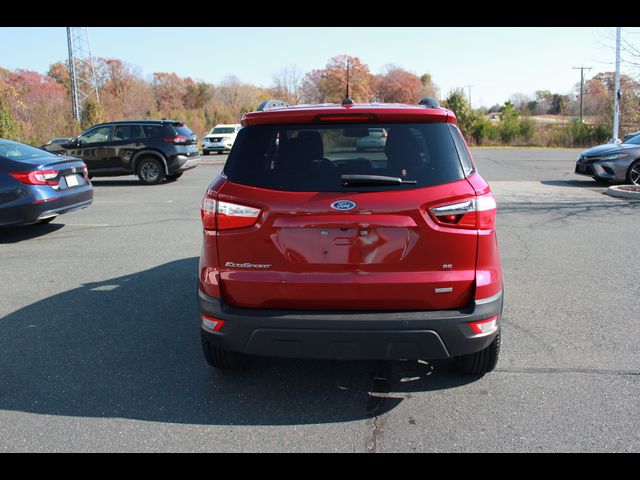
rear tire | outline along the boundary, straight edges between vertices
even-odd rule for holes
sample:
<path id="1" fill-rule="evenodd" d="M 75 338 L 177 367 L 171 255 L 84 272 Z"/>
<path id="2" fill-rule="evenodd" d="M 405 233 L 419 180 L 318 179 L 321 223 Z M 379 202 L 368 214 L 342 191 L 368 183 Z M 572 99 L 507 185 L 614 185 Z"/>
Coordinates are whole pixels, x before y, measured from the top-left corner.
<path id="1" fill-rule="evenodd" d="M 499 356 L 501 339 L 500 338 L 501 333 L 499 329 L 494 339 L 490 345 L 481 351 L 470 354 L 457 357 L 454 360 L 459 371 L 462 373 L 470 375 L 483 375 L 493 370 L 497 363 Z"/>
<path id="2" fill-rule="evenodd" d="M 238 369 L 246 363 L 246 356 L 242 354 L 223 349 L 211 344 L 206 338 L 205 333 L 201 333 L 201 343 L 204 356 L 208 364 L 216 369 L 229 371 Z"/>
<path id="3" fill-rule="evenodd" d="M 140 161 L 137 167 L 137 175 L 141 183 L 148 185 L 154 185 L 163 181 L 165 177 L 163 164 L 155 157 L 143 157 Z"/>

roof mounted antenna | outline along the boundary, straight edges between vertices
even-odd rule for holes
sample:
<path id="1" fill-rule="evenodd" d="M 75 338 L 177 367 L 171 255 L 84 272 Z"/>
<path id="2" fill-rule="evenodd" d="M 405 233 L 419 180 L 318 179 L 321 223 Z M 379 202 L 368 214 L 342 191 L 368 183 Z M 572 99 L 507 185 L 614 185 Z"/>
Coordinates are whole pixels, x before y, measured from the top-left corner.
<path id="1" fill-rule="evenodd" d="M 347 59 L 346 78 L 346 95 L 343 101 L 342 100 L 342 105 L 351 105 L 354 103 L 352 99 L 349 98 L 349 59 Z"/>

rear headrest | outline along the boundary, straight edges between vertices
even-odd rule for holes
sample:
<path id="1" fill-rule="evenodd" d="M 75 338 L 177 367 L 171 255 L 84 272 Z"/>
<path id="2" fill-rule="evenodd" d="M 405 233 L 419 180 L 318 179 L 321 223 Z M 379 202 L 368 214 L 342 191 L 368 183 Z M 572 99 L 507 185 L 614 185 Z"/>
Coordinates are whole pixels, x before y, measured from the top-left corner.
<path id="1" fill-rule="evenodd" d="M 399 169 L 413 169 L 423 164 L 420 156 L 421 149 L 418 144 L 417 140 L 407 127 L 395 126 L 390 129 L 385 146 L 385 153 L 388 159 L 390 168 Z"/>
<path id="2" fill-rule="evenodd" d="M 300 131 L 297 136 L 298 146 L 302 151 L 302 154 L 305 159 L 315 160 L 324 157 L 324 152 L 322 138 L 319 132 L 312 130 L 308 130 L 304 131 Z"/>

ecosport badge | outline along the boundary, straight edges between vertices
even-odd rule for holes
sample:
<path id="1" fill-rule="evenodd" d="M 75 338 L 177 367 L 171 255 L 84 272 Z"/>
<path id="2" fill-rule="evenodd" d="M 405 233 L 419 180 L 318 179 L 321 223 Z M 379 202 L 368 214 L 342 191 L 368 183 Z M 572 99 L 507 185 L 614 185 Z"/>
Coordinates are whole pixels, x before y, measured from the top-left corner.
<path id="1" fill-rule="evenodd" d="M 240 268 L 247 268 L 266 269 L 271 267 L 271 264 L 262 264 L 242 263 L 226 262 L 225 266 L 227 267 Z"/>
<path id="2" fill-rule="evenodd" d="M 334 209 L 342 211 L 353 210 L 356 206 L 355 202 L 348 200 L 340 200 L 333 202 L 330 206 Z"/>

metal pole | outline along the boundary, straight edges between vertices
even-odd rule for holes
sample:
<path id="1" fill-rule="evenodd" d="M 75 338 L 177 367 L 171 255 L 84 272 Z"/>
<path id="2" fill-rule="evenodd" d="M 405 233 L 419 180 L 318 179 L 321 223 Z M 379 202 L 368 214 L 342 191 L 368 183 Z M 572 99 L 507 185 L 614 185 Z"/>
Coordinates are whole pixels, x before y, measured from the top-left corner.
<path id="1" fill-rule="evenodd" d="M 591 68 L 592 67 L 587 67 L 582 66 L 578 67 L 571 67 L 574 69 L 580 69 L 581 71 L 580 95 L 580 121 L 582 124 L 584 115 L 583 102 L 584 80 L 584 70 L 590 70 Z"/>
<path id="2" fill-rule="evenodd" d="M 471 88 L 475 86 L 473 85 L 466 85 L 466 86 L 468 89 L 468 97 L 469 107 L 472 108 L 471 105 Z"/>
<path id="3" fill-rule="evenodd" d="M 76 120 L 80 123 L 80 112 L 78 96 L 77 74 L 75 66 L 74 50 L 71 27 L 66 27 L 67 31 L 68 48 L 69 60 L 69 69 L 71 84 L 72 108 L 73 115 Z"/>
<path id="4" fill-rule="evenodd" d="M 614 115 L 613 124 L 612 143 L 613 143 L 618 141 L 619 127 L 619 112 L 620 104 L 619 106 L 620 94 L 620 47 L 621 27 L 617 27 L 616 32 L 616 66 L 614 100 Z"/>

